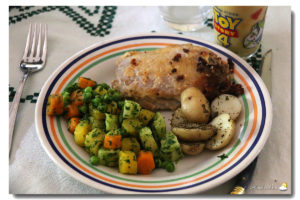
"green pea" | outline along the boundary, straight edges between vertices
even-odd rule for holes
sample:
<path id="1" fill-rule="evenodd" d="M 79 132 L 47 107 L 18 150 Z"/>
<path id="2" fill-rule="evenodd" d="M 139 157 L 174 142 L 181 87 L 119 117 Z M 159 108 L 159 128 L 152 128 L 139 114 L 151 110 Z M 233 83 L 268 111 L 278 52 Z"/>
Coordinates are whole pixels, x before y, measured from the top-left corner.
<path id="1" fill-rule="evenodd" d="M 92 93 L 84 93 L 86 97 L 87 98 L 91 98 L 92 97 Z"/>
<path id="2" fill-rule="evenodd" d="M 68 92 L 63 92 L 62 95 L 63 100 L 64 104 L 64 105 L 68 105 L 70 102 L 70 93 Z"/>
<path id="3" fill-rule="evenodd" d="M 169 162 L 165 167 L 165 169 L 169 172 L 173 172 L 175 169 L 175 167 L 173 163 L 171 162 Z"/>
<path id="4" fill-rule="evenodd" d="M 93 97 L 99 96 L 97 92 L 94 91 L 96 90 L 92 90 L 92 92 L 91 92 Z"/>
<path id="5" fill-rule="evenodd" d="M 83 94 L 83 101 L 88 103 L 89 102 L 90 102 L 92 97 L 92 93 L 86 93 L 88 92 L 84 93 Z"/>
<path id="6" fill-rule="evenodd" d="M 95 157 L 94 155 L 90 157 L 90 163 L 93 165 L 98 165 L 100 161 L 100 160 L 96 155 Z"/>
<path id="7" fill-rule="evenodd" d="M 92 91 L 93 91 L 91 87 L 86 87 L 84 90 L 85 93 L 92 93 Z"/>
<path id="8" fill-rule="evenodd" d="M 104 113 L 105 112 L 107 111 L 107 106 L 108 108 L 107 104 L 103 103 L 99 103 L 97 107 L 98 110 Z"/>
<path id="9" fill-rule="evenodd" d="M 109 94 L 105 94 L 103 97 L 104 101 L 106 102 L 110 102 L 112 99 L 110 95 Z"/>
<path id="10" fill-rule="evenodd" d="M 91 100 L 93 101 L 91 101 L 94 106 L 97 107 L 100 103 L 101 102 L 100 98 L 96 98 L 98 97 L 95 98 Z"/>

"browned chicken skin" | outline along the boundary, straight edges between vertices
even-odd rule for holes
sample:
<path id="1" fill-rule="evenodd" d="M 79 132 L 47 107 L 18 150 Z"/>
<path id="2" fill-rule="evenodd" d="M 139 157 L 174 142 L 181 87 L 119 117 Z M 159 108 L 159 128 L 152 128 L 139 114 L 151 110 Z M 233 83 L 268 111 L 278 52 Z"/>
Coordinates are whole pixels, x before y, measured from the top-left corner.
<path id="1" fill-rule="evenodd" d="M 116 77 L 117 79 L 112 82 L 112 87 L 119 90 L 126 98 L 132 98 L 138 102 L 144 107 L 153 110 L 164 110 L 169 109 L 174 110 L 180 106 L 180 95 L 183 90 L 191 86 L 198 87 L 205 95 L 209 100 L 220 94 L 225 92 L 238 95 L 244 92 L 240 85 L 237 85 L 232 82 L 233 64 L 231 60 L 228 60 L 228 63 L 222 60 L 217 55 L 206 48 L 189 44 L 182 45 L 173 45 L 163 48 L 150 51 L 139 52 L 135 51 L 125 53 L 117 62 Z"/>

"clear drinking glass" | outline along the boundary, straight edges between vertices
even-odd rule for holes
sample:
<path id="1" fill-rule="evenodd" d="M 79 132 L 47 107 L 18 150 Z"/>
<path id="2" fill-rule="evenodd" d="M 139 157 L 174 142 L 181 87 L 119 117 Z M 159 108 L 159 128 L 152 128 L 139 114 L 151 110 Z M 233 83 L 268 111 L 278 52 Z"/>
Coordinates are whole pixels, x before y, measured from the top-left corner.
<path id="1" fill-rule="evenodd" d="M 167 23 L 170 27 L 176 30 L 183 31 L 196 31 L 204 27 L 204 23 L 207 18 L 211 12 L 211 7 L 209 6 L 160 6 L 159 9 L 162 17 Z"/>

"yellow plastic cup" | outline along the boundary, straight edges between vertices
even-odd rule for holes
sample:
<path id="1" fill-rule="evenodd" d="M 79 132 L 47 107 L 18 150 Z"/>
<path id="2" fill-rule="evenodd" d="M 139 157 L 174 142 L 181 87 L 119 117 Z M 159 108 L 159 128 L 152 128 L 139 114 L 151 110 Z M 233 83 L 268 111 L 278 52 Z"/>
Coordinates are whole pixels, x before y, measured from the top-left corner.
<path id="1" fill-rule="evenodd" d="M 267 6 L 213 6 L 214 29 L 215 37 L 217 43 L 229 49 L 244 58 L 248 58 L 255 54 L 259 47 L 262 38 L 264 26 L 266 12 L 267 10 Z"/>

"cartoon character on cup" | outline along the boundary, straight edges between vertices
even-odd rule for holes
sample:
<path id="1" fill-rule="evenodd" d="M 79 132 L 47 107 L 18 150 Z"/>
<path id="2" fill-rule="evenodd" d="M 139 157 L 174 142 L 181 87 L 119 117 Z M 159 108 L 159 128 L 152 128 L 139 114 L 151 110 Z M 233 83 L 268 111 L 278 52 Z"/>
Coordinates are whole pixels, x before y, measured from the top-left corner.
<path id="1" fill-rule="evenodd" d="M 252 28 L 251 32 L 250 33 L 244 40 L 244 47 L 249 49 L 252 48 L 256 47 L 260 42 L 262 38 L 263 33 L 264 21 L 264 20 L 257 22 Z"/>

